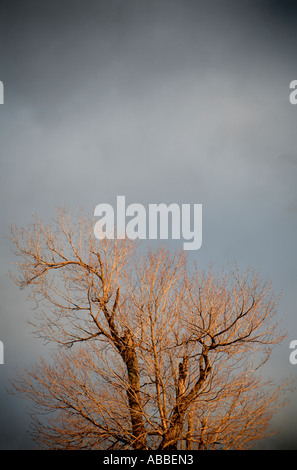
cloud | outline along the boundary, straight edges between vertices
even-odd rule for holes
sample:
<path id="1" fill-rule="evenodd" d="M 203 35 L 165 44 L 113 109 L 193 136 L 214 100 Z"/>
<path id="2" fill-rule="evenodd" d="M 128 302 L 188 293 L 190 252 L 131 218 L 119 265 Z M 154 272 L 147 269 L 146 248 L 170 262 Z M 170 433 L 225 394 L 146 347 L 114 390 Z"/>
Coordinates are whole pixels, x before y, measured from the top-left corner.
<path id="1" fill-rule="evenodd" d="M 273 279 L 276 291 L 285 288 L 283 305 L 280 312 L 292 332 L 296 330 L 295 307 L 296 262 L 295 258 L 297 197 L 296 188 L 296 108 L 289 103 L 289 82 L 295 78 L 296 16 L 292 15 L 293 2 L 213 1 L 88 1 L 85 5 L 80 1 L 17 1 L 1 3 L 0 36 L 1 79 L 5 85 L 5 105 L 0 107 L 1 192 L 1 274 L 6 273 L 13 259 L 4 235 L 10 223 L 27 224 L 35 211 L 45 219 L 52 215 L 55 205 L 83 206 L 91 214 L 96 204 L 103 202 L 112 203 L 117 195 L 125 194 L 128 202 L 203 203 L 203 245 L 195 256 L 202 267 L 213 261 L 218 266 L 234 259 L 244 266 L 254 264 Z M 5 345 L 12 350 L 14 359 L 25 356 L 29 362 L 36 351 L 22 326 L 16 334 L 15 326 L 22 304 L 15 290 L 2 283 L 1 331 L 7 333 Z M 22 444 L 13 438 L 6 413 L 2 416 L 8 433 L 2 435 L 4 446 Z M 279 360 L 284 370 L 289 367 L 287 352 L 282 350 Z M 291 425 L 290 416 L 283 415 L 285 426 Z M 31 314 L 30 305 L 26 303 L 26 316 Z M 13 409 L 9 399 L 6 409 Z"/>

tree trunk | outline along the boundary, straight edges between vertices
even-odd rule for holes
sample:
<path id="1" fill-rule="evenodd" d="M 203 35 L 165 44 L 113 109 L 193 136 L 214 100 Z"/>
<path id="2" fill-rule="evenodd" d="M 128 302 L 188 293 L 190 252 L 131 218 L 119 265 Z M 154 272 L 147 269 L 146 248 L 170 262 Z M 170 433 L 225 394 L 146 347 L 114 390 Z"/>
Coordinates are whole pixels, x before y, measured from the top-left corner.
<path id="1" fill-rule="evenodd" d="M 164 436 L 161 444 L 159 449 L 177 450 L 178 440 L 182 432 L 183 427 L 183 423 L 184 417 L 187 407 L 186 403 L 184 399 L 185 395 L 185 386 L 188 372 L 188 368 L 189 360 L 188 356 L 184 356 L 183 361 L 179 365 L 179 370 L 177 387 L 176 394 L 176 404 L 171 420 L 171 424 L 167 432 Z"/>
<path id="2" fill-rule="evenodd" d="M 203 345 L 202 353 L 199 360 L 200 366 L 200 376 L 196 383 L 189 392 L 185 395 L 185 383 L 188 370 L 188 359 L 186 355 L 183 360 L 183 361 L 179 366 L 179 374 L 176 404 L 173 410 L 172 415 L 170 420 L 171 424 L 167 431 L 164 435 L 159 447 L 160 450 L 176 450 L 177 448 L 179 438 L 182 436 L 184 419 L 188 408 L 195 399 L 199 391 L 204 384 L 211 370 L 208 358 L 209 347 Z"/>
<path id="3" fill-rule="evenodd" d="M 193 426 L 193 412 L 191 411 L 189 411 L 188 416 L 188 428 L 186 436 L 186 450 L 191 450 L 192 448 L 192 443 L 191 438 L 192 440 Z"/>
<path id="4" fill-rule="evenodd" d="M 133 448 L 136 449 L 143 450 L 147 449 L 146 440 L 146 434 L 143 419 L 143 413 L 141 405 L 140 392 L 140 388 L 139 367 L 133 338 L 129 330 L 127 330 L 122 339 L 124 345 L 121 352 L 122 357 L 126 365 L 128 377 L 128 382 L 127 395 L 131 418 L 132 430 L 134 437 Z"/>

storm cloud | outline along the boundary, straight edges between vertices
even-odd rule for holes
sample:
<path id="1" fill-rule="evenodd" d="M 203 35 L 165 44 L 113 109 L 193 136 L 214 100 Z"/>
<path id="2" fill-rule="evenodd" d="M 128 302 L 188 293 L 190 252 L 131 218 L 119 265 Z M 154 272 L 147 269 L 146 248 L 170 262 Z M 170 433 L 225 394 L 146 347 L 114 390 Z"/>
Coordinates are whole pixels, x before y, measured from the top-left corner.
<path id="1" fill-rule="evenodd" d="M 43 351 L 43 345 L 32 337 L 26 322 L 32 315 L 32 306 L 6 276 L 14 260 L 9 242 L 6 237 L 10 224 L 27 225 L 35 212 L 48 222 L 57 206 L 81 207 L 91 215 L 98 203 L 115 203 L 117 195 L 125 195 L 128 203 L 203 203 L 203 246 L 191 255 L 203 269 L 211 262 L 218 268 L 234 259 L 243 268 L 250 264 L 271 279 L 276 293 L 283 291 L 278 316 L 289 333 L 286 342 L 275 351 L 266 370 L 267 375 L 278 380 L 297 371 L 289 361 L 289 342 L 297 338 L 296 299 L 297 159 L 297 108 L 289 102 L 289 83 L 297 77 L 296 49 L 297 45 L 297 6 L 293 1 L 273 1 L 109 0 L 17 1 L 2 0 L 0 7 L 0 78 L 4 86 L 4 104 L 0 105 L 1 219 L 1 298 L 0 339 L 5 347 L 5 364 L 0 366 L 0 448 L 30 448 L 34 446 L 26 432 L 29 420 L 24 402 L 10 396 L 6 390 L 15 368 L 31 364 Z M 295 391 L 288 407 L 280 412 L 275 421 L 283 428 L 277 437 L 262 444 L 270 448 L 297 448 L 292 436 L 297 432 L 292 417 L 296 411 Z"/>

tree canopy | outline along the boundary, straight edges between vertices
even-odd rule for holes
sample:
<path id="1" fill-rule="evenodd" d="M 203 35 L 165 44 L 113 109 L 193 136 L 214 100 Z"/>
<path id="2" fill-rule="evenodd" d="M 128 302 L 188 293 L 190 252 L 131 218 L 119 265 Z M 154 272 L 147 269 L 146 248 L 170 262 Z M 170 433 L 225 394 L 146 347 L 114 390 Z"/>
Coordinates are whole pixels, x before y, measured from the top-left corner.
<path id="1" fill-rule="evenodd" d="M 274 296 L 270 282 L 261 279 L 260 274 L 248 268 L 242 273 L 235 265 L 217 274 L 211 266 L 206 272 L 189 263 L 184 251 L 172 253 L 162 247 L 143 253 L 135 240 L 96 240 L 93 231 L 93 221 L 82 215 L 77 218 L 61 208 L 50 226 L 45 225 L 36 217 L 33 224 L 24 229 L 10 228 L 15 253 L 20 259 L 12 276 L 18 287 L 29 289 L 31 298 L 39 305 L 32 326 L 35 334 L 59 345 L 50 360 L 41 359 L 36 365 L 17 376 L 13 383 L 12 392 L 32 400 L 34 420 L 32 434 L 42 447 L 60 449 L 247 449 L 267 434 L 272 417 L 281 404 L 282 384 L 277 385 L 261 377 L 261 370 L 273 348 L 284 336 L 274 318 L 278 299 Z"/>

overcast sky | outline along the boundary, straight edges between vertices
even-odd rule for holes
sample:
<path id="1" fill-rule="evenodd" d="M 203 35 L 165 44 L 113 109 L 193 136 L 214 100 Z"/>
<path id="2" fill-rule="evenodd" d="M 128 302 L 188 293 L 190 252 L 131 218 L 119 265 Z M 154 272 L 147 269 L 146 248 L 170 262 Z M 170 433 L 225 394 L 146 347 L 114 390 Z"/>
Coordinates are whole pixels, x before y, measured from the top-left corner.
<path id="1" fill-rule="evenodd" d="M 4 104 L 0 106 L 1 307 L 0 318 L 0 339 L 5 345 L 5 364 L 0 366 L 0 449 L 32 448 L 32 444 L 26 432 L 29 421 L 23 401 L 9 396 L 5 390 L 17 367 L 30 366 L 43 350 L 41 344 L 33 338 L 25 322 L 32 317 L 32 306 L 6 276 L 14 260 L 6 235 L 10 224 L 27 225 L 35 212 L 47 221 L 55 213 L 55 206 L 83 207 L 91 216 L 96 205 L 103 202 L 114 204 L 118 195 L 125 195 L 128 203 L 203 203 L 203 241 L 201 249 L 190 254 L 203 269 L 211 262 L 218 268 L 235 259 L 243 269 L 249 264 L 270 278 L 276 293 L 283 292 L 278 315 L 288 332 L 287 340 L 274 353 L 265 372 L 275 379 L 297 374 L 297 367 L 289 363 L 290 341 L 297 338 L 297 259 L 296 252 L 297 218 L 297 107 L 289 102 L 289 83 L 297 77 L 297 4 L 293 1 L 256 0 L 252 1 L 200 0 L 35 0 L 0 0 L 0 79 L 4 85 Z M 275 422 L 283 427 L 279 436 L 262 444 L 269 448 L 297 448 L 295 419 L 297 408 L 297 391 L 290 395 L 290 406 L 281 410 Z"/>

